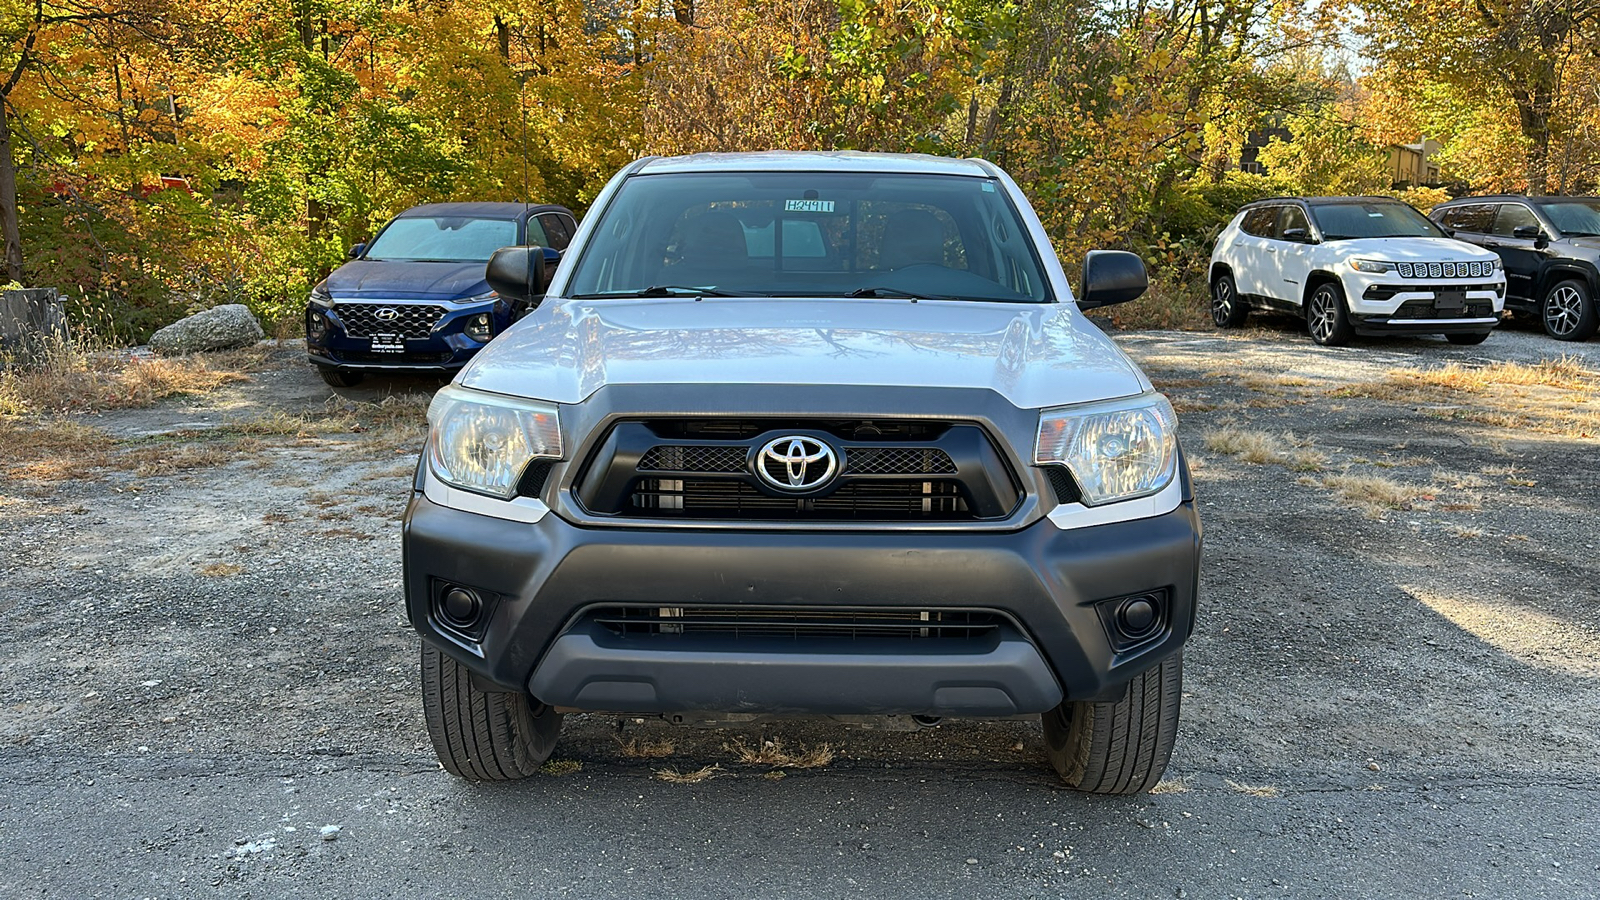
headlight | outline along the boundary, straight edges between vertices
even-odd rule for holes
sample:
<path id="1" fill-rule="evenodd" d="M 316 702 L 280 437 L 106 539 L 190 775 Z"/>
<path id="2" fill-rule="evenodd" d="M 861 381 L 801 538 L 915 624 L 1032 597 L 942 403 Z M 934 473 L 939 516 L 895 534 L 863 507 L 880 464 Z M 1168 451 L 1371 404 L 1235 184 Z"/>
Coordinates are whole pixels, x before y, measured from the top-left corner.
<path id="1" fill-rule="evenodd" d="M 331 295 L 322 284 L 318 284 L 310 291 L 309 302 L 314 305 L 322 307 L 330 307 L 334 304 Z"/>
<path id="2" fill-rule="evenodd" d="M 1497 255 L 1492 261 L 1492 268 L 1495 272 L 1503 269 L 1503 260 Z"/>
<path id="3" fill-rule="evenodd" d="M 1369 273 L 1386 273 L 1395 270 L 1394 264 L 1384 261 L 1363 259 L 1350 259 L 1350 266 L 1358 271 Z"/>
<path id="4" fill-rule="evenodd" d="M 1087 505 L 1093 506 L 1151 495 L 1165 488 L 1175 476 L 1177 459 L 1176 416 L 1169 401 L 1160 394 L 1149 393 L 1131 399 L 1041 411 L 1035 461 L 1039 464 L 1064 464 L 1071 470 Z"/>
<path id="5" fill-rule="evenodd" d="M 429 408 L 430 432 L 428 450 L 429 467 L 434 476 L 455 487 L 504 499 L 514 496 L 518 481 L 530 460 L 541 457 L 558 459 L 563 455 L 557 410 L 554 405 L 478 392 L 451 385 L 439 390 Z"/>

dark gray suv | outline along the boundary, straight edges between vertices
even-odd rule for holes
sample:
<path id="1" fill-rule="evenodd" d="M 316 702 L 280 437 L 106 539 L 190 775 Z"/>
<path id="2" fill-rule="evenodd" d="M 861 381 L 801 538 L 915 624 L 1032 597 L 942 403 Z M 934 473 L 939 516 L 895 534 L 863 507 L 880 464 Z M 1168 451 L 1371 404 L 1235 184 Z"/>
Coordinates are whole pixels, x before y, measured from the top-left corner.
<path id="1" fill-rule="evenodd" d="M 1538 315 L 1547 333 L 1558 340 L 1581 341 L 1592 337 L 1600 326 L 1595 297 L 1600 293 L 1600 197 L 1580 197 L 1500 195 L 1456 199 L 1435 207 L 1429 216 L 1456 238 L 1495 251 L 1502 259 L 1507 279 L 1506 309 Z"/>

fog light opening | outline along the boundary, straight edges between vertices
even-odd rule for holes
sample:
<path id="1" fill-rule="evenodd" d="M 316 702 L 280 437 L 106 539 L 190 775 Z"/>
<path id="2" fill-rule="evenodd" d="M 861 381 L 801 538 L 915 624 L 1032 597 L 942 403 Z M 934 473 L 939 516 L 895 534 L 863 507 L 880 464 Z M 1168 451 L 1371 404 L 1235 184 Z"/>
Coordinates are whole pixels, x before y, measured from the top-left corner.
<path id="1" fill-rule="evenodd" d="M 480 313 L 469 318 L 463 332 L 470 338 L 479 342 L 488 342 L 493 334 L 493 325 L 491 316 L 486 313 Z"/>
<path id="2" fill-rule="evenodd" d="M 1120 630 L 1129 637 L 1135 639 L 1146 637 L 1160 625 L 1159 609 L 1150 596 L 1140 596 L 1126 600 L 1117 611 L 1117 623 Z"/>
<path id="3" fill-rule="evenodd" d="M 483 609 L 482 600 L 474 590 L 461 587 L 449 587 L 443 593 L 440 604 L 440 612 L 447 623 L 458 628 L 467 629 L 475 625 Z"/>

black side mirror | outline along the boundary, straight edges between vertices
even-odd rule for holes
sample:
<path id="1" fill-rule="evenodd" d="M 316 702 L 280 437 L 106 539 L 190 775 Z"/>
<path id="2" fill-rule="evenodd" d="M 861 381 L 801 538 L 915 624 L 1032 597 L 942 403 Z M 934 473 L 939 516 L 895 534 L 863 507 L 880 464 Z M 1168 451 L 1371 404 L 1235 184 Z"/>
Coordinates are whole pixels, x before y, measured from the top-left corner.
<path id="1" fill-rule="evenodd" d="M 545 248 L 534 246 L 504 247 L 494 252 L 486 266 L 485 277 L 490 287 L 514 306 L 518 303 L 528 304 L 544 293 L 547 282 Z"/>
<path id="2" fill-rule="evenodd" d="M 1084 261 L 1082 283 L 1078 299 L 1079 308 L 1085 310 L 1127 302 L 1136 299 L 1148 289 L 1148 278 L 1144 263 L 1137 255 L 1123 251 L 1096 250 L 1087 252 Z"/>
<path id="3" fill-rule="evenodd" d="M 1512 236 L 1519 239 L 1541 241 L 1549 238 L 1538 225 L 1523 225 L 1517 226 L 1513 229 Z"/>
<path id="4" fill-rule="evenodd" d="M 348 259 L 359 259 L 365 251 L 366 247 L 366 242 L 358 242 L 351 247 L 348 253 Z"/>
<path id="5" fill-rule="evenodd" d="M 1308 243 L 1310 239 L 1309 231 L 1303 228 L 1290 228 L 1284 230 L 1282 237 L 1286 241 L 1302 243 Z"/>

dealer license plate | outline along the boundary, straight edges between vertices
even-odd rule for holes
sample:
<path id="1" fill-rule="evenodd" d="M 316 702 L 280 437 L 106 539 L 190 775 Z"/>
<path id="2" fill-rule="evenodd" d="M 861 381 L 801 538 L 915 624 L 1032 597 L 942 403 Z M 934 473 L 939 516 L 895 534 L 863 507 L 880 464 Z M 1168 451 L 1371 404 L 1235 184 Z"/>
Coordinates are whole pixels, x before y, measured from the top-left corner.
<path id="1" fill-rule="evenodd" d="M 375 353 L 405 353 L 404 338 L 399 335 L 373 335 L 371 339 L 371 350 Z"/>

